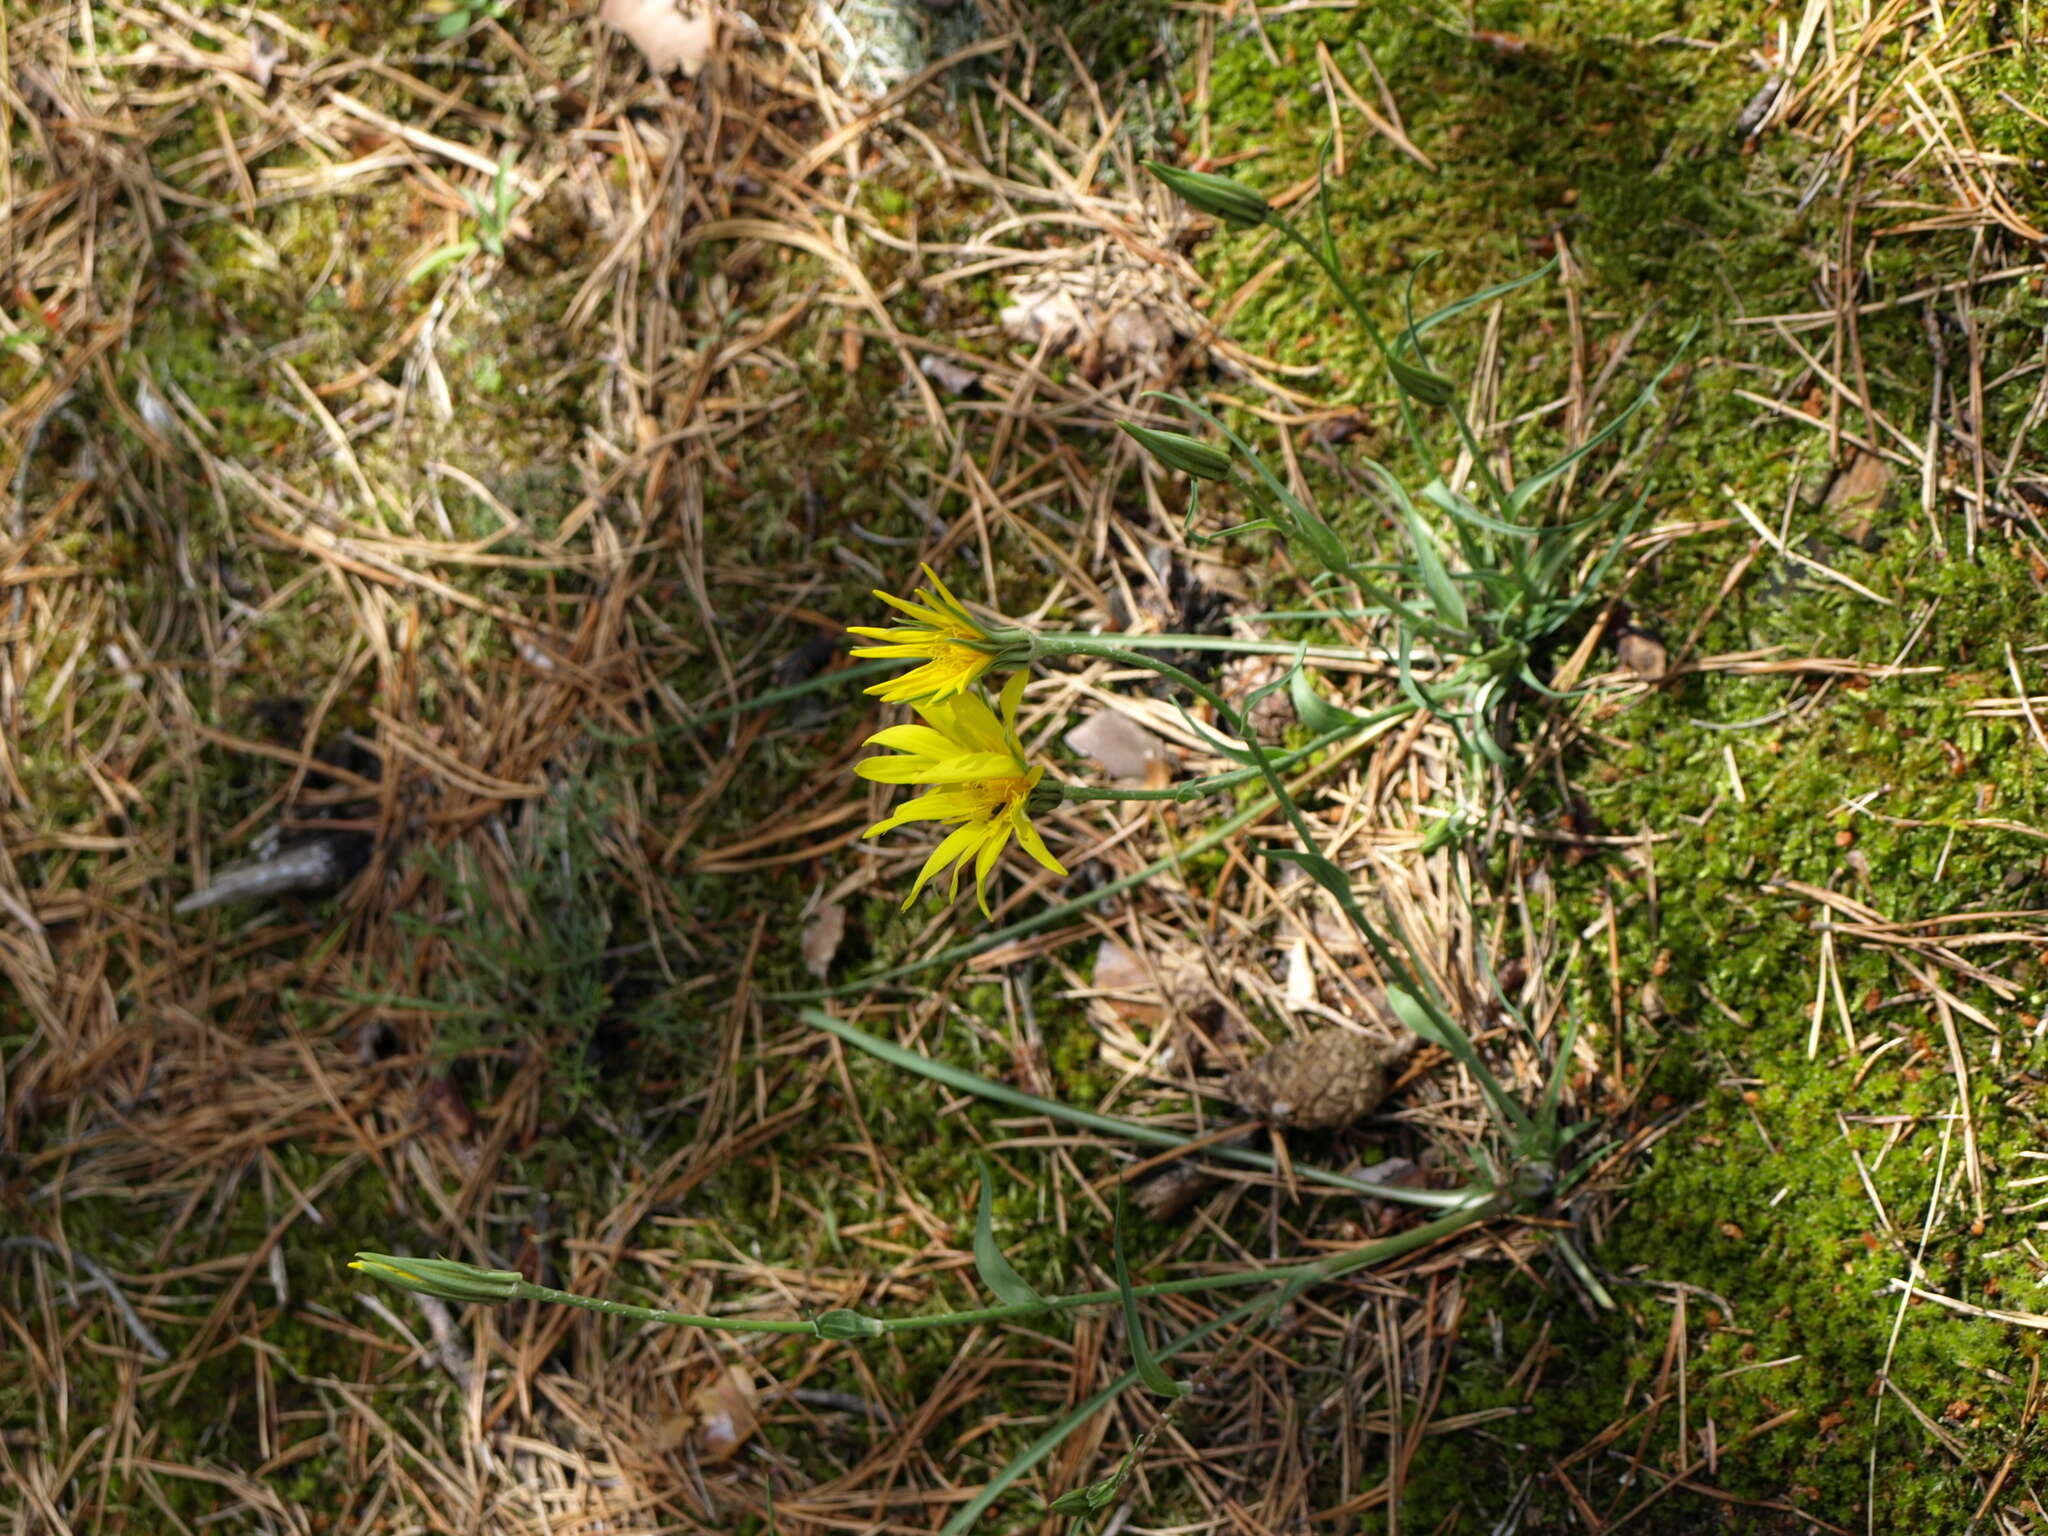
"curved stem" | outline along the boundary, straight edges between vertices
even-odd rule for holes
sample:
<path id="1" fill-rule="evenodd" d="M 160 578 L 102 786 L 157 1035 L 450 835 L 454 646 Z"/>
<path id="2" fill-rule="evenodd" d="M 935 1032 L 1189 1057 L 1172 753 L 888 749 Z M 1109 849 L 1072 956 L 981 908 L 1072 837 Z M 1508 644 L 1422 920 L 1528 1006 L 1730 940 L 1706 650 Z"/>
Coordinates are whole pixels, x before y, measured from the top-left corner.
<path id="1" fill-rule="evenodd" d="M 610 1315 L 680 1326 L 692 1326 L 731 1332 L 816 1334 L 816 1328 L 810 1321 L 794 1319 L 778 1320 L 710 1317 L 639 1306 L 522 1282 L 514 1291 L 514 1299 L 536 1300 L 578 1307 Z"/>
<path id="2" fill-rule="evenodd" d="M 1341 272 L 1319 247 L 1286 218 L 1276 214 L 1269 218 L 1269 226 L 1279 231 L 1322 268 L 1385 362 L 1391 363 L 1392 355 L 1377 325 Z M 1396 385 L 1397 404 L 1412 447 L 1425 467 L 1434 460 L 1408 395 Z"/>
<path id="3" fill-rule="evenodd" d="M 1132 1287 L 1131 1295 L 1141 1298 L 1196 1294 L 1275 1283 L 1313 1284 L 1406 1252 L 1473 1225 L 1505 1209 L 1509 1198 L 1500 1191 L 1464 1191 L 1450 1210 L 1428 1223 L 1344 1253 L 1302 1263 L 1193 1277 Z M 813 1320 L 724 1318 L 652 1308 L 521 1282 L 513 1291 L 513 1299 L 543 1301 L 636 1320 L 730 1332 L 819 1335 Z M 885 1334 L 1004 1321 L 1121 1302 L 1122 1293 L 1115 1288 L 998 1306 L 937 1314 L 867 1319 Z"/>
<path id="4" fill-rule="evenodd" d="M 1464 1202 L 1435 1220 L 1351 1252 L 1309 1262 L 1132 1286 L 1132 1296 L 1140 1298 L 1194 1294 L 1278 1282 L 1315 1282 L 1337 1276 L 1456 1232 L 1500 1211 L 1506 1198 L 1495 1191 L 1472 1191 Z M 954 1313 L 877 1319 L 886 1333 L 1011 1320 L 1022 1317 L 1116 1303 L 1122 1298 L 1119 1290 L 1111 1289 Z"/>

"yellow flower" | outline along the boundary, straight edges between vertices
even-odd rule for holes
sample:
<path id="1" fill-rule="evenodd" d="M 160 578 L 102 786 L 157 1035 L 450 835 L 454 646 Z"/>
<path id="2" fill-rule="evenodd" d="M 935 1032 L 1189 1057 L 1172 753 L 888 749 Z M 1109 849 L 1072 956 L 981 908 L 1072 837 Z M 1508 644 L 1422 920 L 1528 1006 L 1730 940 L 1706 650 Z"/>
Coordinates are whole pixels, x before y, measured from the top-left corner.
<path id="1" fill-rule="evenodd" d="M 865 692 L 893 703 L 922 699 L 943 700 L 962 694 L 995 663 L 1003 647 L 962 605 L 927 566 L 921 567 L 932 589 L 917 588 L 912 602 L 877 589 L 873 595 L 914 621 L 889 628 L 849 627 L 849 633 L 885 643 L 854 649 L 852 655 L 865 658 L 919 658 L 924 664 L 901 676 L 870 686 Z"/>
<path id="2" fill-rule="evenodd" d="M 986 893 L 987 878 L 1012 837 L 1043 867 L 1062 876 L 1068 871 L 1050 852 L 1029 818 L 1029 803 L 1045 769 L 1027 765 L 1013 724 L 1027 674 L 1014 674 L 1001 697 L 1001 719 L 977 693 L 920 700 L 912 706 L 925 724 L 892 726 L 868 739 L 867 745 L 891 748 L 900 755 L 867 758 L 855 765 L 855 774 L 875 782 L 938 786 L 907 802 L 863 834 L 871 838 L 913 821 L 940 821 L 953 826 L 927 859 L 903 907 L 907 910 L 924 886 L 947 865 L 954 866 L 949 901 L 957 896 L 961 872 L 972 857 L 979 902 L 985 915 L 991 915 Z"/>

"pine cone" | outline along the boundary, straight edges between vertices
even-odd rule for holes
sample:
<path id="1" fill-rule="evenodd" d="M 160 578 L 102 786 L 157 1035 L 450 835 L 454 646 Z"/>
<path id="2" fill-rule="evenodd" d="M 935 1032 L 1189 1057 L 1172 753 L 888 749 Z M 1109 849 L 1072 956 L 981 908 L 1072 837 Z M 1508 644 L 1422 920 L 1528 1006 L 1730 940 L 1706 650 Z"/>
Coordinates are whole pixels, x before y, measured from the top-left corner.
<path id="1" fill-rule="evenodd" d="M 1228 1091 L 1241 1108 L 1275 1125 L 1301 1130 L 1322 1130 L 1345 1126 L 1373 1112 L 1386 1096 L 1394 1067 L 1402 1053 L 1365 1037 L 1339 1028 L 1284 1041 L 1229 1080 Z"/>

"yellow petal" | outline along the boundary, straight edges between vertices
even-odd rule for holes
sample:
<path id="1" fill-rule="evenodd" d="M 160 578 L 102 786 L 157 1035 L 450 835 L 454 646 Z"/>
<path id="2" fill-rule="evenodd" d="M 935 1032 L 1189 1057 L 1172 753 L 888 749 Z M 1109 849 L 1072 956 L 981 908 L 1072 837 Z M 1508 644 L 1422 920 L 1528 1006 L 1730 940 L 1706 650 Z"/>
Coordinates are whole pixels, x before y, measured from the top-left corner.
<path id="1" fill-rule="evenodd" d="M 1016 834 L 1020 845 L 1036 862 L 1053 873 L 1064 876 L 1069 873 L 1063 864 L 1050 853 L 1041 836 L 1030 820 L 1023 807 L 1019 804 L 1009 811 L 1010 825 Z"/>
<path id="2" fill-rule="evenodd" d="M 920 568 L 929 582 L 938 599 L 937 606 L 941 603 L 963 622 L 980 633 L 980 626 L 974 622 L 962 603 L 948 589 L 928 564 L 921 564 Z"/>
<path id="3" fill-rule="evenodd" d="M 985 824 L 970 822 L 951 832 L 933 851 L 922 868 L 904 904 L 904 910 L 908 910 L 927 882 L 938 872 L 949 864 L 964 858 L 973 847 Z"/>
<path id="4" fill-rule="evenodd" d="M 1006 820 L 998 820 L 990 823 L 989 833 L 981 845 L 975 861 L 976 888 L 978 901 L 985 917 L 992 918 L 986 892 L 987 879 L 1010 838 L 1010 828 Z"/>
<path id="5" fill-rule="evenodd" d="M 1013 780 L 1019 777 L 1017 763 L 1007 754 L 957 752 L 937 761 L 917 759 L 921 766 L 915 777 L 888 780 L 888 782 L 906 782 L 935 784 L 948 783 L 958 784 Z"/>
<path id="6" fill-rule="evenodd" d="M 1006 735 L 1015 736 L 1015 720 L 1027 680 L 1027 672 L 1019 671 L 1014 673 L 1003 689 L 1000 698 L 1002 726 Z"/>
<path id="7" fill-rule="evenodd" d="M 900 612 L 924 625 L 928 625 L 943 631 L 951 629 L 955 626 L 951 616 L 936 607 L 923 605 L 898 597 L 876 588 L 872 595 Z"/>
<path id="8" fill-rule="evenodd" d="M 922 777 L 930 765 L 927 759 L 908 756 L 883 756 L 859 760 L 854 766 L 855 776 L 874 782 L 893 784 L 914 784 L 938 781 Z"/>
<path id="9" fill-rule="evenodd" d="M 903 825 L 919 821 L 965 818 L 974 814 L 978 807 L 978 799 L 970 793 L 954 790 L 936 790 L 904 802 L 890 816 L 866 829 L 863 838 L 876 837 Z"/>
<path id="10" fill-rule="evenodd" d="M 956 749 L 942 733 L 928 726 L 905 724 L 886 728 L 867 738 L 863 745 L 884 747 L 898 751 L 916 753 L 926 757 L 939 758 L 951 755 Z"/>

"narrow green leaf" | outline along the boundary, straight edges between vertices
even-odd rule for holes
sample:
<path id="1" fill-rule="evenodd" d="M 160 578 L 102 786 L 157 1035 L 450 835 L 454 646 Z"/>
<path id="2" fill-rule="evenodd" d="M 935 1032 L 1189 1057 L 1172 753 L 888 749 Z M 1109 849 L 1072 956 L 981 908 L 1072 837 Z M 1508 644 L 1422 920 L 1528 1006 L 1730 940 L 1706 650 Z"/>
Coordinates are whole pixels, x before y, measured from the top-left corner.
<path id="1" fill-rule="evenodd" d="M 1398 1019 L 1417 1036 L 1430 1043 L 1448 1049 L 1453 1049 L 1453 1042 L 1433 1012 L 1412 994 L 1397 986 L 1389 985 L 1386 989 L 1388 1000 Z"/>
<path id="2" fill-rule="evenodd" d="M 1559 259 L 1554 257 L 1541 267 L 1521 277 L 1480 290 L 1438 310 L 1410 326 L 1410 333 L 1416 336 L 1424 334 L 1438 325 L 1472 309 L 1538 281 L 1557 268 Z"/>
<path id="3" fill-rule="evenodd" d="M 1440 478 L 1425 486 L 1419 494 L 1421 498 L 1439 507 L 1459 522 L 1505 536 L 1526 540 L 1539 539 L 1545 530 L 1506 522 L 1483 513 L 1466 497 L 1450 490 Z"/>
<path id="4" fill-rule="evenodd" d="M 1184 1395 L 1186 1389 L 1167 1374 L 1157 1361 L 1148 1342 L 1130 1280 L 1124 1245 L 1127 1212 L 1124 1187 L 1119 1181 L 1115 1225 L 1113 1233 L 1113 1260 L 1116 1281 L 1136 1370 L 1147 1388 L 1162 1396 L 1176 1398 Z"/>
<path id="5" fill-rule="evenodd" d="M 1016 1273 L 996 1244 L 993 1232 L 991 1171 L 986 1159 L 978 1157 L 980 1185 L 973 1249 L 978 1272 L 984 1284 L 1005 1305 L 1042 1304 L 1043 1298 Z"/>
<path id="6" fill-rule="evenodd" d="M 1404 524 L 1415 555 L 1420 576 L 1440 619 L 1448 626 L 1461 633 L 1470 632 L 1470 615 L 1468 606 L 1448 570 L 1436 545 L 1435 536 L 1411 504 L 1404 508 Z"/>
<path id="7" fill-rule="evenodd" d="M 1357 901 L 1349 879 L 1335 863 L 1320 853 L 1304 850 L 1272 847 L 1262 850 L 1267 857 L 1299 866 L 1335 897 L 1347 915 L 1362 928 L 1367 928 L 1368 924 Z"/>
<path id="8" fill-rule="evenodd" d="M 1518 516 L 1541 491 L 1562 476 L 1576 463 L 1614 436 L 1654 400 L 1659 387 L 1677 366 L 1692 336 L 1690 331 L 1670 360 L 1619 414 L 1609 421 L 1577 448 L 1542 471 L 1518 483 L 1509 494 L 1506 510 L 1511 517 Z"/>
<path id="9" fill-rule="evenodd" d="M 1317 693 L 1304 670 L 1297 666 L 1288 676 L 1289 692 L 1298 718 L 1303 725 L 1317 734 L 1323 734 L 1344 725 L 1360 723 L 1360 718 L 1352 712 L 1326 700 Z"/>

